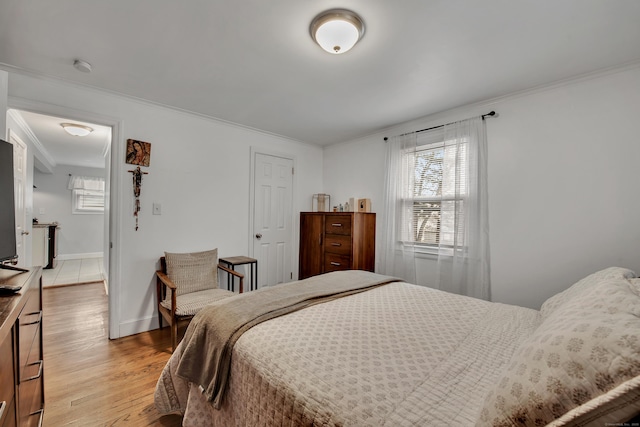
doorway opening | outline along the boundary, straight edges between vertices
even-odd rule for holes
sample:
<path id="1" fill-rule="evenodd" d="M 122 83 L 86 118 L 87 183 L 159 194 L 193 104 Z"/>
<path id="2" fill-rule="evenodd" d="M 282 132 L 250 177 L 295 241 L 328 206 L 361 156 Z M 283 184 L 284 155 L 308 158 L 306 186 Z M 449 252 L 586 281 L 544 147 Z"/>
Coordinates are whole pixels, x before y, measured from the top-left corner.
<path id="1" fill-rule="evenodd" d="M 10 99 L 7 122 L 10 135 L 25 142 L 29 151 L 30 163 L 27 172 L 27 190 L 25 194 L 25 221 L 32 231 L 24 246 L 24 266 L 43 265 L 43 287 L 63 286 L 103 281 L 109 304 L 109 338 L 118 338 L 118 319 L 113 316 L 117 295 L 113 286 L 113 221 L 112 214 L 115 197 L 111 190 L 114 174 L 112 170 L 112 141 L 116 140 L 119 125 L 117 121 L 62 107 Z M 70 122 L 91 128 L 90 135 L 83 137 L 67 135 L 60 124 Z M 56 240 L 55 244 L 41 250 L 43 243 L 49 241 L 52 236 Z"/>

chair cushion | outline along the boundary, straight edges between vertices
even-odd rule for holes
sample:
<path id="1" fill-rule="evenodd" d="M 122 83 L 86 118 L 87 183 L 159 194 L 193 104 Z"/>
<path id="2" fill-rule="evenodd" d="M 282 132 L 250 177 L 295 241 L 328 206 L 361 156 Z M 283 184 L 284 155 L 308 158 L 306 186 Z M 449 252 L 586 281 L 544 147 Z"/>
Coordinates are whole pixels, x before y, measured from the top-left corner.
<path id="1" fill-rule="evenodd" d="M 215 289 L 219 288 L 218 281 L 217 267 L 218 261 L 218 253 L 217 248 L 208 251 L 189 253 L 171 253 L 165 252 L 167 275 L 176 286 L 178 296 L 208 289 Z"/>
<path id="2" fill-rule="evenodd" d="M 221 289 L 209 289 L 207 290 L 193 292 L 177 296 L 176 301 L 176 315 L 181 316 L 185 316 L 194 315 L 204 307 L 219 300 L 235 295 L 233 292 Z M 169 310 L 171 309 L 171 300 L 166 300 L 160 303 L 161 305 Z"/>

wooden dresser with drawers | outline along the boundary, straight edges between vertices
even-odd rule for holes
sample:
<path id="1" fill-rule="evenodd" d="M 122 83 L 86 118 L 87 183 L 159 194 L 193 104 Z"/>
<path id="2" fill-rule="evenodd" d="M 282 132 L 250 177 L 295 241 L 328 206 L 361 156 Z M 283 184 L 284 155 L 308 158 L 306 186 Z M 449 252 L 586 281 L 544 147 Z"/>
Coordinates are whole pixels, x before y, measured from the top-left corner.
<path id="1" fill-rule="evenodd" d="M 301 212 L 300 220 L 299 279 L 333 271 L 352 269 L 374 271 L 375 263 L 375 213 L 351 212 Z"/>
<path id="2" fill-rule="evenodd" d="M 42 315 L 42 267 L 35 267 L 29 271 L 23 273 L 7 270 L 0 270 L 0 285 L 23 286 L 16 293 L 0 292 L 0 427 L 27 426 L 41 426 L 44 413 L 44 377 Z"/>

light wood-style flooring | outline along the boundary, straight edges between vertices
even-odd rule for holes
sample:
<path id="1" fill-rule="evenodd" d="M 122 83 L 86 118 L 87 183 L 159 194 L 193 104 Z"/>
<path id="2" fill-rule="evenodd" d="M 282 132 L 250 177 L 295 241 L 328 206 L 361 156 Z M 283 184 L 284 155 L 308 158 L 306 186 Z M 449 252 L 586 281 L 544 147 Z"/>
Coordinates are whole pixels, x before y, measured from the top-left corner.
<path id="1" fill-rule="evenodd" d="M 175 415 L 160 417 L 153 403 L 155 385 L 161 371 L 170 356 L 170 334 L 168 328 L 143 333 L 115 340 L 108 340 L 108 305 L 103 282 L 93 284 L 48 288 L 43 289 L 44 374 L 45 378 L 45 407 L 44 426 L 181 426 L 181 417 Z"/>

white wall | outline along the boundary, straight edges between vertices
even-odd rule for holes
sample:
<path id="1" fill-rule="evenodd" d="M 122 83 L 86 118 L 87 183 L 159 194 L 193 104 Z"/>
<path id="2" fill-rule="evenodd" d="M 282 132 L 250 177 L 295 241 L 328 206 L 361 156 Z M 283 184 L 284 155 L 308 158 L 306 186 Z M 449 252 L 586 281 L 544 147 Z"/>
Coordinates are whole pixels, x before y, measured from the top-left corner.
<path id="1" fill-rule="evenodd" d="M 110 288 L 117 301 L 110 314 L 117 324 L 110 323 L 112 337 L 124 336 L 157 327 L 157 310 L 155 306 L 155 272 L 158 260 L 164 251 L 194 251 L 218 247 L 221 256 L 249 254 L 249 213 L 250 155 L 251 147 L 293 156 L 296 163 L 294 211 L 308 210 L 312 194 L 322 191 L 322 149 L 307 144 L 99 91 L 47 79 L 40 79 L 12 73 L 9 77 L 9 106 L 37 103 L 49 113 L 57 108 L 76 111 L 95 116 L 96 123 L 115 122 L 118 133 L 114 139 L 116 158 L 112 180 L 116 185 L 111 189 L 119 205 L 111 214 L 115 231 L 114 246 L 120 249 L 119 258 L 111 261 L 120 268 L 110 276 Z M 142 178 L 140 228 L 136 232 L 133 213 L 134 203 L 131 175 L 127 171 L 133 167 L 124 163 L 124 144 L 128 138 L 146 141 L 152 144 L 150 167 L 144 169 L 150 173 Z M 298 221 L 295 220 L 293 267 L 297 266 Z M 153 202 L 162 204 L 162 215 L 152 215 Z"/>
<path id="2" fill-rule="evenodd" d="M 640 167 L 640 141 L 637 130 L 637 121 L 640 116 L 640 67 L 635 66 L 489 102 L 461 108 L 397 126 L 387 132 L 327 147 L 324 156 L 324 191 L 331 194 L 332 200 L 341 201 L 353 195 L 372 198 L 373 210 L 380 212 L 384 179 L 384 143 L 382 138 L 488 112 L 493 108 L 500 116 L 488 119 L 490 224 L 492 300 L 537 308 L 545 299 L 590 273 L 611 265 L 627 267 L 640 273 Z M 422 258 L 418 278 L 419 283 L 428 284 L 434 261 Z"/>
<path id="3" fill-rule="evenodd" d="M 45 174 L 38 171 L 34 172 L 33 207 L 34 217 L 38 219 L 39 223 L 50 223 L 55 221 L 61 224 L 57 234 L 58 242 L 58 259 L 61 260 L 93 256 L 104 251 L 104 214 L 72 214 L 72 201 L 71 192 L 68 188 L 69 174 L 80 176 L 105 177 L 105 169 L 60 165 L 54 168 L 54 174 Z"/>
<path id="4" fill-rule="evenodd" d="M 640 116 L 640 68 L 631 69 L 444 113 L 400 125 L 389 131 L 325 148 L 320 148 L 284 138 L 70 84 L 11 73 L 9 77 L 9 104 L 34 103 L 47 113 L 59 109 L 108 118 L 103 124 L 117 123 L 119 132 L 114 141 L 117 160 L 114 192 L 119 206 L 112 214 L 116 233 L 113 245 L 120 249 L 119 270 L 110 278 L 112 290 L 117 294 L 116 306 L 112 308 L 112 337 L 123 336 L 152 328 L 157 325 L 154 272 L 163 251 L 185 251 L 218 247 L 222 256 L 249 254 L 249 184 L 251 147 L 287 154 L 296 157 L 294 212 L 309 210 L 312 193 L 324 192 L 331 194 L 332 204 L 343 203 L 350 197 L 371 197 L 374 212 L 380 209 L 384 176 L 384 137 L 494 110 L 500 115 L 488 121 L 493 300 L 537 308 L 549 296 L 589 273 L 609 265 L 626 266 L 640 272 L 640 200 L 637 196 L 640 170 L 637 166 L 640 150 L 633 120 Z M 143 180 L 139 231 L 134 231 L 133 198 L 129 165 L 124 165 L 124 143 L 129 138 L 152 142 L 151 164 Z M 418 281 L 428 282 L 429 261 L 424 259 Z M 162 203 L 162 216 L 151 214 L 152 202 Z M 297 266 L 297 250 L 294 246 L 293 265 Z M 296 216 L 294 243 L 298 240 Z M 551 219 L 552 208 L 558 214 Z"/>

